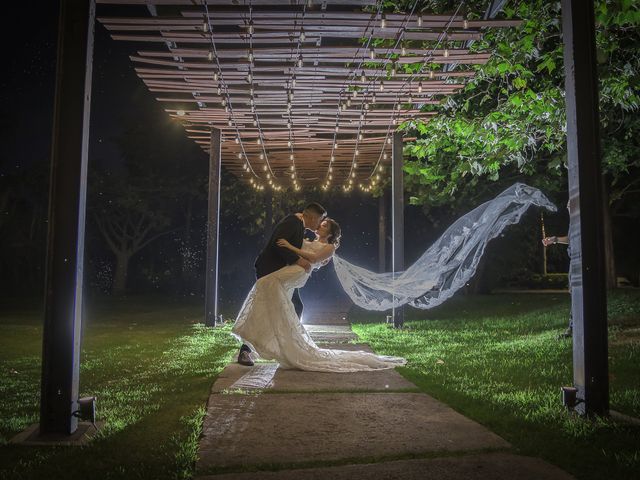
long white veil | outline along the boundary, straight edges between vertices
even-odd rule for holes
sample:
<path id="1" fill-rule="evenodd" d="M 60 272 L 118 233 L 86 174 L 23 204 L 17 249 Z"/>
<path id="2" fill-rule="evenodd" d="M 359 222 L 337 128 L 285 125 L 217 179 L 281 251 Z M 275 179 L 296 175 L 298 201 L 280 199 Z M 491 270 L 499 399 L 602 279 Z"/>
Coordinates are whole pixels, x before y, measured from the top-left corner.
<path id="1" fill-rule="evenodd" d="M 357 305 L 366 309 L 382 311 L 407 304 L 417 308 L 426 309 L 437 306 L 450 297 L 473 276 L 487 243 L 501 233 L 506 226 L 517 223 L 526 210 L 532 205 L 543 207 L 551 211 L 556 211 L 555 205 L 539 190 L 522 183 L 516 183 L 493 199 L 481 205 L 454 222 L 430 248 L 412 265 L 403 272 L 376 273 L 354 265 L 338 256 L 334 256 L 335 270 L 344 290 Z"/>

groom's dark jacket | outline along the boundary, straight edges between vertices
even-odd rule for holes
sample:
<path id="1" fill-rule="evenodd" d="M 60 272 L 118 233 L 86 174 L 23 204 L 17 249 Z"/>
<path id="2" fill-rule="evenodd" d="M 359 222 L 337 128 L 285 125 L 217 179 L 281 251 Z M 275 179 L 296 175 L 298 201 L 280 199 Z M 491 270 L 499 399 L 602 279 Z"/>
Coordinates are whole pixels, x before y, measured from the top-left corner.
<path id="1" fill-rule="evenodd" d="M 298 248 L 302 247 L 304 228 L 303 223 L 295 214 L 290 214 L 280 221 L 275 227 L 269 240 L 264 248 L 255 261 L 256 276 L 259 278 L 275 271 L 287 265 L 293 264 L 298 260 L 299 256 L 287 248 L 280 247 L 275 243 L 278 239 L 283 238 L 287 240 L 290 244 Z"/>

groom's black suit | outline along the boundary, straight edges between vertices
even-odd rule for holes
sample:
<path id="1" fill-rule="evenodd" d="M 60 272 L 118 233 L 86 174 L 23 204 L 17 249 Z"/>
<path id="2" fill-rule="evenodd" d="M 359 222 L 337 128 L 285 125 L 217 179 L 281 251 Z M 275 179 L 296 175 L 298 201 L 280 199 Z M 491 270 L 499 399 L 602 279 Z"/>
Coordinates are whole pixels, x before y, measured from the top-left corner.
<path id="1" fill-rule="evenodd" d="M 299 256 L 287 248 L 280 247 L 275 243 L 278 239 L 283 238 L 287 240 L 290 244 L 301 249 L 304 232 L 304 224 L 296 215 L 290 214 L 280 221 L 275 227 L 269 240 L 262 251 L 255 260 L 256 277 L 259 278 L 280 269 L 285 266 L 295 263 L 299 258 Z M 297 289 L 293 293 L 292 300 L 298 317 L 302 317 L 303 305 Z"/>

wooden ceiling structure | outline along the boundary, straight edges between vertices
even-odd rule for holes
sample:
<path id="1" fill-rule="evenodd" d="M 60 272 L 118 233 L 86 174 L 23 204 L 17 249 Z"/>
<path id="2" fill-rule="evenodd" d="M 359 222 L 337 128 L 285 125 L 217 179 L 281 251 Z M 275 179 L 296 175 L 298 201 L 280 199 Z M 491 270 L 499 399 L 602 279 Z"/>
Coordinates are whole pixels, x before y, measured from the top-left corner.
<path id="1" fill-rule="evenodd" d="M 428 120 L 434 113 L 422 111 L 424 105 L 435 104 L 464 87 L 464 80 L 475 75 L 471 65 L 487 63 L 490 54 L 463 48 L 470 41 L 481 39 L 484 28 L 518 26 L 518 20 L 467 20 L 459 9 L 448 15 L 430 15 L 424 12 L 390 13 L 382 11 L 382 1 L 371 0 L 97 0 L 99 4 L 146 5 L 151 17 L 98 18 L 115 40 L 143 43 L 161 48 L 138 50 L 131 58 L 138 76 L 166 107 L 167 113 L 183 125 L 189 137 L 209 152 L 212 127 L 221 130 L 223 166 L 258 189 L 271 188 L 275 190 L 316 186 L 326 189 L 338 186 L 348 191 L 356 185 L 368 192 L 388 169 L 383 166 L 391 156 L 391 137 L 397 125 L 412 119 Z"/>

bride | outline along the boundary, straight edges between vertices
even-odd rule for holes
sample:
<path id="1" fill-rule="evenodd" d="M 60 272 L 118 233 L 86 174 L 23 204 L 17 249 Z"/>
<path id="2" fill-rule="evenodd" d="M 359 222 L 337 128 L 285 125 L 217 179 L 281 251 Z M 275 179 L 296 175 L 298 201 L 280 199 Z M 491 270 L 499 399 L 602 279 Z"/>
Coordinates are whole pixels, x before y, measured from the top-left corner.
<path id="1" fill-rule="evenodd" d="M 291 264 L 258 279 L 246 299 L 238 315 L 232 331 L 237 336 L 263 359 L 278 361 L 280 368 L 327 372 L 349 372 L 388 369 L 407 364 L 404 358 L 379 355 L 363 351 L 348 351 L 319 348 L 308 334 L 300 322 L 291 299 L 293 290 L 304 286 L 310 275 L 299 265 Z M 294 247 L 285 239 L 278 240 L 278 246 L 286 248 L 310 262 L 313 269 L 319 269 L 330 261 L 339 245 L 341 233 L 338 223 L 328 217 L 321 222 L 316 233 L 318 237 L 315 241 L 304 241 L 301 249 Z"/>

